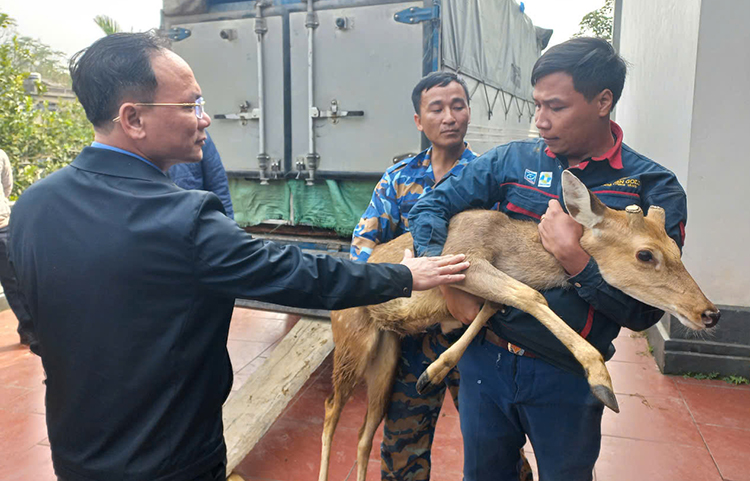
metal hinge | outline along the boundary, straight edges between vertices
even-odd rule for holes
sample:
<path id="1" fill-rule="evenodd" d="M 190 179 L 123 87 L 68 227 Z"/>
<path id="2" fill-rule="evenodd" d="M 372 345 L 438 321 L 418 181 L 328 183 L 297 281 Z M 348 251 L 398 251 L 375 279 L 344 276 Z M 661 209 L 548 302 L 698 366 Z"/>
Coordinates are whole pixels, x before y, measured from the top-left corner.
<path id="1" fill-rule="evenodd" d="M 191 30 L 185 28 L 179 27 L 174 27 L 169 30 L 167 35 L 171 40 L 176 42 L 181 41 L 191 36 Z"/>
<path id="2" fill-rule="evenodd" d="M 410 7 L 394 14 L 394 20 L 401 23 L 410 24 L 415 24 L 439 18 L 440 14 L 439 5 L 435 4 L 432 8 L 424 8 Z"/>

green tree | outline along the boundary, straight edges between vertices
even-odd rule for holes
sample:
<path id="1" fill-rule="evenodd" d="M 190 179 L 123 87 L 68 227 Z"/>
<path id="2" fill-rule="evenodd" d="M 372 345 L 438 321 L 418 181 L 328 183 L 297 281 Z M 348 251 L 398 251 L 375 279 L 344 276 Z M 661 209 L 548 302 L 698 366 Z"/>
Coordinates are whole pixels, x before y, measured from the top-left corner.
<path id="1" fill-rule="evenodd" d="M 104 15 L 99 15 L 94 17 L 94 21 L 106 35 L 110 35 L 114 33 L 118 33 L 122 31 L 119 25 L 115 20 L 108 16 Z"/>
<path id="2" fill-rule="evenodd" d="M 9 56 L 11 64 L 20 71 L 35 72 L 41 74 L 42 79 L 64 86 L 70 86 L 70 77 L 67 71 L 66 62 L 66 56 L 63 52 L 55 50 L 37 40 L 30 37 L 19 35 L 16 31 L 15 21 L 6 14 L 0 13 L 0 20 L 3 26 L 0 30 L 0 44 L 18 43 L 18 48 L 9 50 L 5 53 Z"/>
<path id="3" fill-rule="evenodd" d="M 82 107 L 77 101 L 59 103 L 53 112 L 45 101 L 41 104 L 24 89 L 24 80 L 29 79 L 30 69 L 39 65 L 40 58 L 35 57 L 40 50 L 22 41 L 13 29 L 15 24 L 7 14 L 0 13 L 0 102 L 0 148 L 9 155 L 14 171 L 15 187 L 14 198 L 35 181 L 70 163 L 80 150 L 93 140 L 93 129 L 87 121 Z M 37 81 L 37 87 L 40 92 L 45 92 L 45 86 Z M 47 49 L 41 51 L 51 51 L 48 46 L 35 42 Z"/>
<path id="4" fill-rule="evenodd" d="M 17 66 L 22 70 L 40 73 L 43 79 L 47 80 L 59 85 L 69 87 L 71 82 L 69 74 L 65 66 L 66 56 L 63 52 L 54 50 L 47 45 L 42 43 L 35 39 L 20 35 L 17 39 L 20 49 L 30 52 L 26 58 L 19 58 Z"/>
<path id="5" fill-rule="evenodd" d="M 612 39 L 613 17 L 613 0 L 605 0 L 603 7 L 585 14 L 579 24 L 580 30 L 573 37 L 588 36 L 592 36 L 602 38 L 611 43 Z"/>

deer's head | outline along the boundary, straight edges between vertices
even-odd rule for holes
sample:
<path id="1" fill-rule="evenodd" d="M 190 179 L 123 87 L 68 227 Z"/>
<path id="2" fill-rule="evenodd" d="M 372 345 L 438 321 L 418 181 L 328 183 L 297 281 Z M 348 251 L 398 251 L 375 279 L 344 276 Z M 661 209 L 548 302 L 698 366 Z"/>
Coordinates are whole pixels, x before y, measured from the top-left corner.
<path id="1" fill-rule="evenodd" d="M 651 206 L 645 216 L 639 206 L 628 206 L 624 212 L 608 208 L 572 173 L 565 171 L 562 178 L 564 198 L 567 209 L 571 216 L 585 228 L 580 242 L 585 251 L 596 260 L 602 276 L 606 282 L 641 302 L 668 312 L 678 318 L 682 324 L 696 331 L 715 326 L 720 316 L 719 310 L 705 296 L 683 265 L 679 248 L 673 239 L 668 236 L 665 230 L 665 212 L 661 207 Z"/>

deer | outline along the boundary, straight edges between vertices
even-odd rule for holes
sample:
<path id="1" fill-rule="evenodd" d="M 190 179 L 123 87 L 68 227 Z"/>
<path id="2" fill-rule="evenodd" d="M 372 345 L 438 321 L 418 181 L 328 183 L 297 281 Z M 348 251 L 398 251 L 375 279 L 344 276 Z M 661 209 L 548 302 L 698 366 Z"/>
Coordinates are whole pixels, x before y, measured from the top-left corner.
<path id="1" fill-rule="evenodd" d="M 471 266 L 465 271 L 465 278 L 452 286 L 475 295 L 485 300 L 480 312 L 457 341 L 431 364 L 418 380 L 417 388 L 420 393 L 443 380 L 490 317 L 504 306 L 511 306 L 533 315 L 560 340 L 582 366 L 593 395 L 614 412 L 619 412 L 611 378 L 600 353 L 552 311 L 539 291 L 568 285 L 569 276 L 555 258 L 542 247 L 536 222 L 511 218 L 502 212 L 491 210 L 467 210 L 452 217 L 442 255 L 464 253 Z M 661 207 L 651 206 L 646 216 L 638 205 L 632 205 L 621 211 L 608 208 L 572 173 L 564 170 L 562 180 L 564 202 L 569 214 L 584 227 L 580 245 L 597 262 L 603 280 L 633 298 L 671 314 L 690 329 L 699 331 L 715 327 L 721 313 L 706 297 L 682 264 L 680 249 L 665 231 L 665 212 Z M 331 444 L 341 412 L 357 383 L 364 379 L 367 385 L 368 407 L 359 435 L 357 455 L 357 481 L 364 481 L 374 435 L 388 408 L 400 352 L 400 338 L 420 332 L 439 323 L 444 333 L 463 326 L 450 313 L 438 288 L 379 304 L 331 312 L 331 325 L 335 345 L 333 361 L 333 391 L 326 400 L 319 481 L 327 481 Z M 392 241 L 376 246 L 367 262 L 399 262 L 405 250 L 413 247 L 412 235 L 405 233 Z"/>

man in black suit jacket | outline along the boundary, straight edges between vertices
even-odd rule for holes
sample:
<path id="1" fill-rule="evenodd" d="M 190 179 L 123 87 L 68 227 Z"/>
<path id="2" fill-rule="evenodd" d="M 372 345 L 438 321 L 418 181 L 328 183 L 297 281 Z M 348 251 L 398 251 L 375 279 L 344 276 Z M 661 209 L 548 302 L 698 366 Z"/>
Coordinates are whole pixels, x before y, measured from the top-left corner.
<path id="1" fill-rule="evenodd" d="M 199 162 L 210 118 L 203 110 L 201 91 L 189 66 L 150 34 L 116 34 L 101 39 L 71 59 L 73 87 L 95 129 L 95 142 L 65 168 L 29 188 L 15 205 L 11 236 L 11 260 L 17 272 L 22 294 L 31 313 L 47 378 L 46 415 L 54 468 L 60 480 L 129 480 L 168 481 L 224 479 L 225 450 L 220 409 L 232 386 L 232 370 L 225 344 L 235 296 L 300 307 L 335 309 L 377 303 L 463 278 L 459 272 L 468 266 L 461 257 L 416 259 L 407 254 L 401 265 L 365 265 L 323 256 L 311 256 L 296 249 L 253 239 L 223 214 L 222 202 L 211 192 L 180 190 L 164 173 L 177 160 Z"/>

